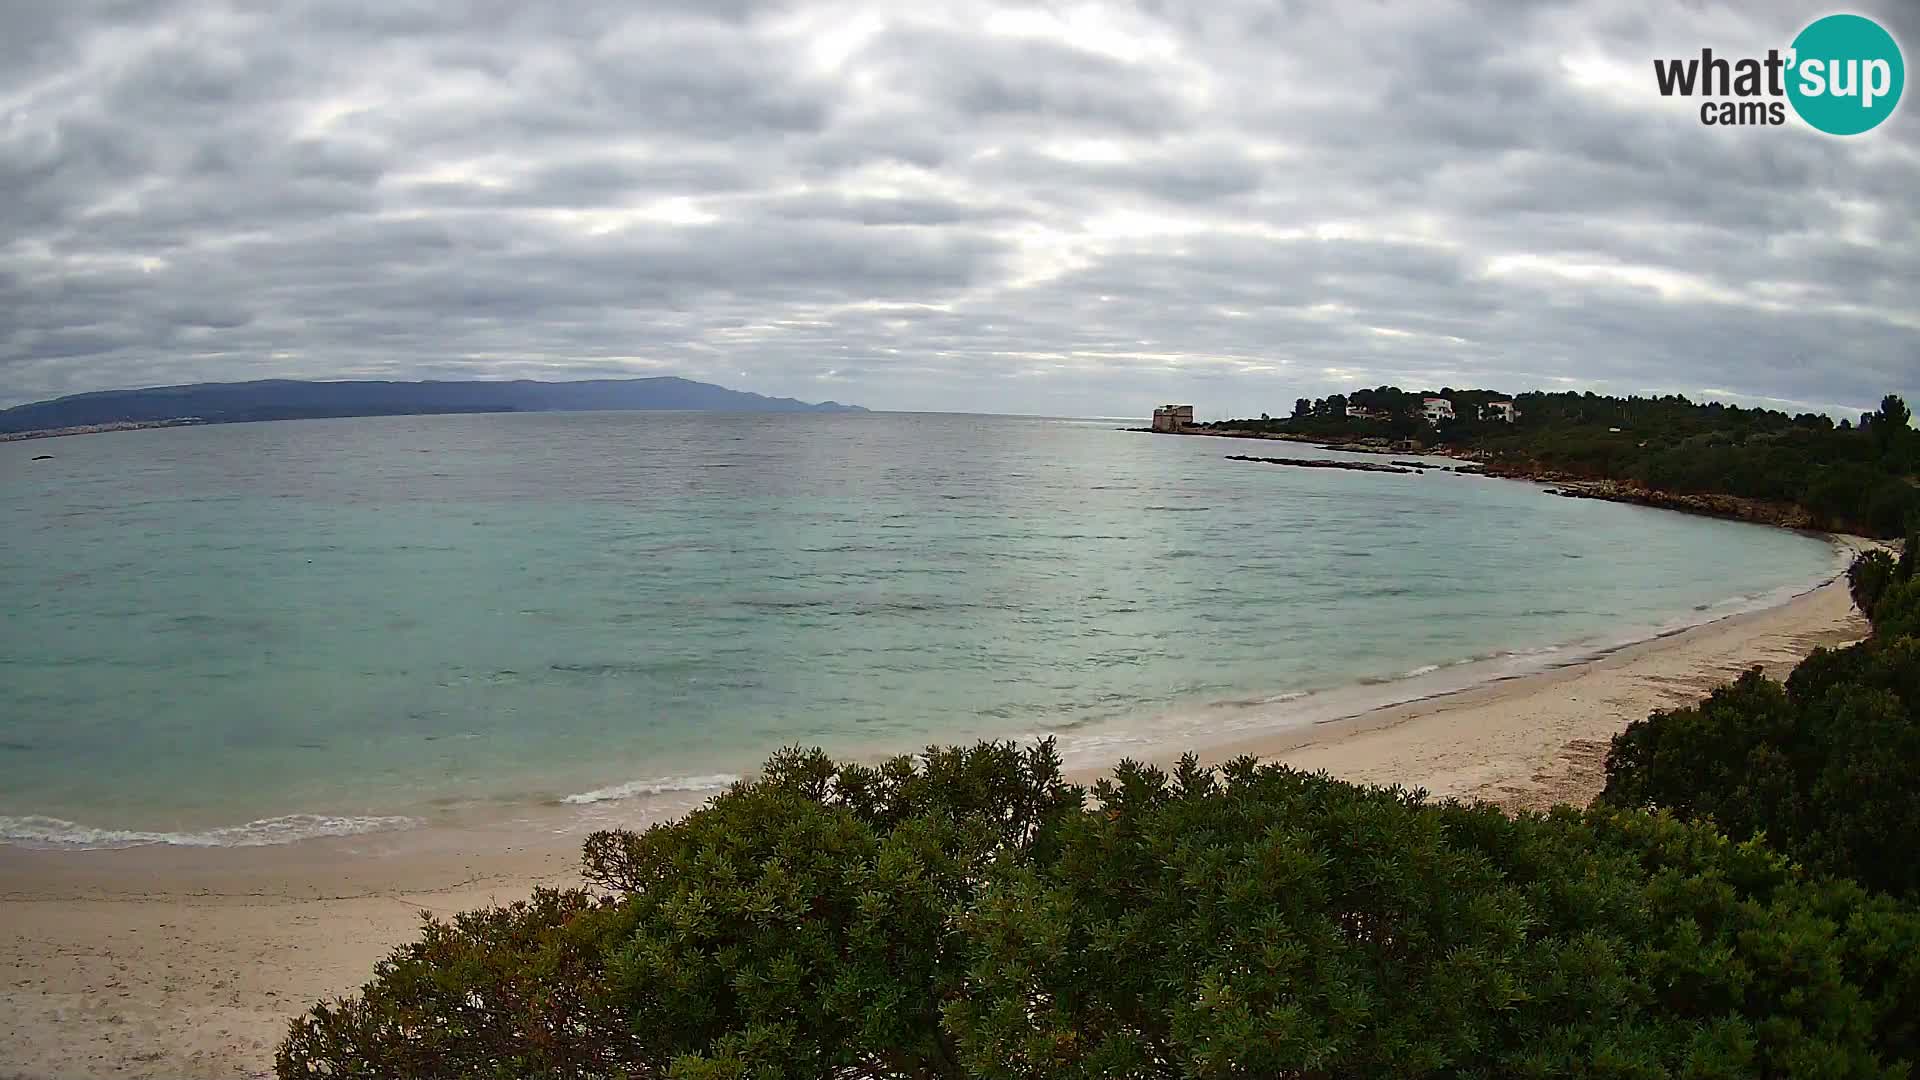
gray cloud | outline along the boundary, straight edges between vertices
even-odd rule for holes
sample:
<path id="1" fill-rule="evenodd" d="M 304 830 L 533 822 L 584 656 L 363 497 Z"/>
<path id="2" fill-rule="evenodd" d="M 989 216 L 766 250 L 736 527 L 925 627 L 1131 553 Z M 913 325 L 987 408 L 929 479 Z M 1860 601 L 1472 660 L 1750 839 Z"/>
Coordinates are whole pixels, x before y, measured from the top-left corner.
<path id="1" fill-rule="evenodd" d="M 1381 382 L 1707 393 L 1852 410 L 1893 389 L 1920 397 L 1920 132 L 1911 102 L 1873 134 L 1840 140 L 1801 127 L 1709 129 L 1690 103 L 1657 96 L 1652 58 L 1782 47 L 1817 11 L 1793 4 L 1463 0 L 1416 6 L 1237 0 L 1000 7 L 967 1 L 907 6 L 859 0 L 525 4 L 498 1 L 264 4 L 177 0 L 84 4 L 29 0 L 0 8 L 0 404 L 112 386 L 277 376 L 555 377 L 672 372 L 765 392 L 900 408 L 1135 414 L 1161 399 L 1194 399 L 1206 414 L 1285 409 L 1295 396 Z M 1863 10 L 1920 50 L 1920 14 L 1899 0 Z"/>

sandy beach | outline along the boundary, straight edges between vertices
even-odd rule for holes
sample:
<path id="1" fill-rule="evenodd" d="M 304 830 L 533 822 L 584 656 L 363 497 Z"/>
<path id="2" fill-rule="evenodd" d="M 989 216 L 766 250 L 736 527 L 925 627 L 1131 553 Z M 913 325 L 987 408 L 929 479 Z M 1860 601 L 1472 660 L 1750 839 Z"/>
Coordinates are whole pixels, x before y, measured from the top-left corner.
<path id="1" fill-rule="evenodd" d="M 60 852 L 0 849 L 0 1078 L 266 1076 L 287 1019 L 312 1001 L 355 989 L 383 953 L 412 935 L 422 909 L 442 914 L 522 897 L 534 886 L 575 884 L 578 835 L 504 829 L 321 840 L 277 848 Z M 1778 676 L 1816 646 L 1850 643 L 1866 632 L 1841 583 L 1835 581 L 1767 610 L 1736 616 L 1619 650 L 1598 660 L 1287 732 L 1192 747 L 1210 761 L 1248 752 L 1357 781 L 1427 788 L 1433 795 L 1485 799 L 1521 809 L 1588 800 L 1599 790 L 1607 740 L 1651 710 L 1687 704 L 1753 664 Z"/>

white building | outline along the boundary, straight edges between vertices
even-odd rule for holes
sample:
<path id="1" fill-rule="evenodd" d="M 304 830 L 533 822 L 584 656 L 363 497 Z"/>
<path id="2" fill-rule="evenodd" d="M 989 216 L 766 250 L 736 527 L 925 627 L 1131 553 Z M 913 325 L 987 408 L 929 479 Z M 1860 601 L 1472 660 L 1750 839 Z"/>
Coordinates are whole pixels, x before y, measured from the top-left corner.
<path id="1" fill-rule="evenodd" d="M 1190 405 L 1176 405 L 1171 404 L 1162 406 L 1153 410 L 1151 429 L 1157 432 L 1177 432 L 1194 424 L 1194 407 Z"/>
<path id="2" fill-rule="evenodd" d="M 1520 414 L 1513 400 L 1498 400 L 1489 402 L 1482 406 L 1480 410 L 1480 420 L 1498 420 L 1510 424 L 1515 422 Z"/>
<path id="3" fill-rule="evenodd" d="M 1452 420 L 1456 417 L 1451 400 L 1443 397 L 1428 397 L 1423 399 L 1421 414 L 1428 423 L 1437 425 L 1442 420 Z"/>

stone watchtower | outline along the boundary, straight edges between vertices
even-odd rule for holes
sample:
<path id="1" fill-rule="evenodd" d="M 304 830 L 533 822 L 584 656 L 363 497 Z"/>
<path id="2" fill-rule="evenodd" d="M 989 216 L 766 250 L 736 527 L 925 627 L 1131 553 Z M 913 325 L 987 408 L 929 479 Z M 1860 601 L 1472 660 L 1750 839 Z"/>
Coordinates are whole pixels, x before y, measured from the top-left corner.
<path id="1" fill-rule="evenodd" d="M 1177 432 L 1193 425 L 1194 409 L 1192 405 L 1177 405 L 1169 404 L 1157 408 L 1153 411 L 1151 429 L 1157 432 Z"/>

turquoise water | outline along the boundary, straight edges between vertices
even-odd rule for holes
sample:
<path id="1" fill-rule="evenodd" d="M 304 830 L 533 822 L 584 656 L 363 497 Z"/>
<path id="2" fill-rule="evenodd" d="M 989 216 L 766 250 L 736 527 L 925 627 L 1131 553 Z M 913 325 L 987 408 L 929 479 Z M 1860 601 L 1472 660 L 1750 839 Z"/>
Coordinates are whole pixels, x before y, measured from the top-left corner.
<path id="1" fill-rule="evenodd" d="M 0 444 L 0 611 L 0 839 L 33 843 L 254 843 L 540 805 L 589 804 L 720 785 L 788 742 L 863 755 L 985 736 L 1058 734 L 1069 755 L 1118 754 L 1131 744 L 1306 722 L 1329 701 L 1408 694 L 1451 671 L 1455 681 L 1499 676 L 1759 602 L 1834 572 L 1831 546 L 1790 532 L 1547 495 L 1531 485 L 1451 474 L 1381 475 L 1225 461 L 1249 443 L 1123 433 L 1108 422 L 907 414 L 734 416 L 619 413 L 374 418 L 188 428 Z"/>

